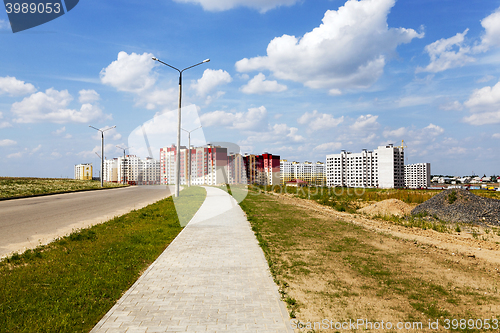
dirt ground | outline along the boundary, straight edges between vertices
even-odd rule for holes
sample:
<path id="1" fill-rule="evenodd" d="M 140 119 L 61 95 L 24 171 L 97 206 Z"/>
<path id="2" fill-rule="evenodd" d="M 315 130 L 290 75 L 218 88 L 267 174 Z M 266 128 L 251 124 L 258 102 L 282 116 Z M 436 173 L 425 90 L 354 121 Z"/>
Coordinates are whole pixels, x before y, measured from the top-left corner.
<path id="1" fill-rule="evenodd" d="M 423 329 L 405 329 L 404 332 L 427 332 L 448 331 L 442 327 L 450 314 L 457 319 L 479 319 L 496 318 L 500 312 L 500 251 L 500 237 L 494 232 L 485 232 L 486 228 L 478 227 L 469 231 L 442 233 L 431 230 L 403 227 L 387 221 L 371 218 L 363 213 L 353 214 L 337 211 L 309 200 L 300 199 L 287 194 L 272 194 L 283 207 L 293 206 L 327 230 L 330 221 L 343 221 L 374 233 L 359 243 L 359 234 L 347 228 L 341 238 L 331 239 L 330 246 L 326 230 L 323 239 L 301 238 L 296 251 L 285 251 L 280 260 L 287 263 L 289 269 L 280 276 L 287 283 L 286 294 L 299 302 L 297 320 L 306 325 L 316 322 L 319 326 L 294 330 L 297 332 L 345 332 L 351 329 L 322 329 L 318 323 L 327 318 L 331 323 L 360 319 L 373 322 L 423 322 Z M 371 254 L 365 256 L 363 251 L 353 252 L 351 258 L 344 255 L 343 262 L 337 254 L 344 250 L 339 250 L 325 256 L 324 249 L 349 247 L 348 241 L 357 237 L 357 246 L 366 247 L 366 252 Z M 388 259 L 387 265 L 395 264 L 390 273 L 398 277 L 377 279 L 377 274 L 385 274 L 380 262 L 375 262 L 378 252 Z M 405 204 L 390 202 L 376 204 L 380 208 L 386 209 L 396 205 L 397 210 L 407 211 L 412 208 Z M 292 273 L 296 262 L 308 263 L 305 274 Z M 359 267 L 369 267 L 374 266 L 373 280 L 369 275 L 363 276 Z M 428 324 L 439 320 L 439 329 L 429 329 Z M 381 213 L 373 206 L 365 211 L 377 214 Z M 402 330 L 373 329 L 380 332 L 394 332 Z"/>

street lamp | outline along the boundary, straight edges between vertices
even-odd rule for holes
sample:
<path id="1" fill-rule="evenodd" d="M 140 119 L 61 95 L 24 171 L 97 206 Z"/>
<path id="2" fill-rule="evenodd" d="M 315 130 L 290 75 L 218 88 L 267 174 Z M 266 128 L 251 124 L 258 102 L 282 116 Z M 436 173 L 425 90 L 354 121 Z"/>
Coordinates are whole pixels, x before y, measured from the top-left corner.
<path id="1" fill-rule="evenodd" d="M 123 165 L 122 169 L 123 179 L 123 184 L 125 184 L 126 183 L 125 178 L 125 151 L 131 147 L 125 147 L 115 146 L 118 148 L 123 150 Z"/>
<path id="2" fill-rule="evenodd" d="M 191 183 L 191 154 L 190 137 L 190 133 L 196 130 L 201 128 L 203 126 L 200 126 L 190 131 L 188 131 L 184 129 L 180 128 L 184 131 L 188 133 L 188 187 L 190 187 Z"/>
<path id="3" fill-rule="evenodd" d="M 101 132 L 101 178 L 101 188 L 103 187 L 104 169 L 104 132 L 114 128 L 116 128 L 116 126 L 113 126 L 109 128 L 103 129 L 99 129 L 95 127 L 89 125 L 89 127 L 90 127 L 100 132 Z"/>
<path id="4" fill-rule="evenodd" d="M 210 59 L 207 59 L 201 62 L 186 68 L 180 70 L 162 61 L 155 57 L 151 58 L 169 67 L 178 71 L 179 73 L 179 89 L 178 112 L 178 127 L 177 136 L 176 159 L 176 178 L 175 197 L 179 197 L 180 173 L 180 143 L 181 121 L 181 110 L 182 88 L 182 73 L 186 70 L 210 61 Z"/>

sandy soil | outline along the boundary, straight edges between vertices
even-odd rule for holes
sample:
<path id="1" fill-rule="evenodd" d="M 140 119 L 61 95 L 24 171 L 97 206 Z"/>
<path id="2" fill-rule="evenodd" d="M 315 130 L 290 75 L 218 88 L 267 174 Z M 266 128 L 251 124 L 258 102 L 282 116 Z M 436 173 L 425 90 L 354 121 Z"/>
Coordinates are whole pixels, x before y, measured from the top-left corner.
<path id="1" fill-rule="evenodd" d="M 393 212 L 401 215 L 402 212 L 409 212 L 414 207 L 396 199 L 390 199 L 367 206 L 359 210 L 361 214 L 353 214 L 337 211 L 332 208 L 319 204 L 311 200 L 300 199 L 288 194 L 273 194 L 283 200 L 291 202 L 295 205 L 348 222 L 365 227 L 367 229 L 390 234 L 403 239 L 412 240 L 441 249 L 446 249 L 457 255 L 474 256 L 482 259 L 493 264 L 500 265 L 500 237 L 493 232 L 485 233 L 486 228 L 479 226 L 472 226 L 467 230 L 460 232 L 446 233 L 442 233 L 431 230 L 424 230 L 420 228 L 410 228 L 399 226 L 384 220 L 371 218 L 363 213 L 384 215 L 383 212 Z M 473 228 L 478 235 L 477 239 L 473 237 Z"/>

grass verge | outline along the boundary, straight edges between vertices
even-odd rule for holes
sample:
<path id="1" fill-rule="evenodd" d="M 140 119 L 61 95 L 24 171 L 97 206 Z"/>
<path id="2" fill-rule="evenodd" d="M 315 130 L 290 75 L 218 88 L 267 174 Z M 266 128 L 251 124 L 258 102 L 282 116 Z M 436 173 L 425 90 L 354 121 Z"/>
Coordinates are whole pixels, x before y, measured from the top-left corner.
<path id="1" fill-rule="evenodd" d="M 0 177 L 0 198 L 10 198 L 46 194 L 55 193 L 70 192 L 83 190 L 96 189 L 100 189 L 100 181 L 86 180 L 64 179 L 35 178 Z M 104 187 L 117 187 L 128 186 L 115 183 L 104 183 Z"/>
<path id="2" fill-rule="evenodd" d="M 500 299 L 498 273 L 492 265 L 466 256 L 459 256 L 440 249 L 370 231 L 355 225 L 295 206 L 291 203 L 273 196 L 251 192 L 240 205 L 246 213 L 260 245 L 264 252 L 272 274 L 289 309 L 290 316 L 304 322 L 319 322 L 324 319 L 339 321 L 362 319 L 379 322 L 420 322 L 427 326 L 429 320 L 439 320 L 441 328 L 445 319 L 478 319 L 497 318 L 500 308 Z M 306 332 L 326 332 L 331 330 L 312 329 Z M 474 331 L 472 328 L 460 331 Z"/>
<path id="3" fill-rule="evenodd" d="M 168 198 L 100 225 L 73 233 L 48 245 L 20 254 L 16 254 L 0 262 L 0 332 L 89 332 L 100 319 L 131 286 L 145 269 L 158 257 L 181 230 L 172 198 Z M 187 196 L 191 192 L 199 192 L 201 188 L 183 189 L 186 201 L 179 200 L 178 205 L 188 205 L 193 215 L 196 211 Z"/>

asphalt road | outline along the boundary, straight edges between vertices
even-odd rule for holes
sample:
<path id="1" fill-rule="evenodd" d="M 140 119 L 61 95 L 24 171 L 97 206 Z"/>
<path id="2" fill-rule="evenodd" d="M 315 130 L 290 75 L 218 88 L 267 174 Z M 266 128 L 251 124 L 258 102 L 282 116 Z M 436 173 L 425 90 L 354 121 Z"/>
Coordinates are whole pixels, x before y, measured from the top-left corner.
<path id="1" fill-rule="evenodd" d="M 0 258 L 15 252 L 22 252 L 29 248 L 34 248 L 41 244 L 46 244 L 59 237 L 69 234 L 74 230 L 105 222 L 113 217 L 125 214 L 134 209 L 139 209 L 164 198 L 172 193 L 168 187 L 164 186 L 135 186 L 124 188 L 71 193 L 29 198 L 0 201 Z"/>

